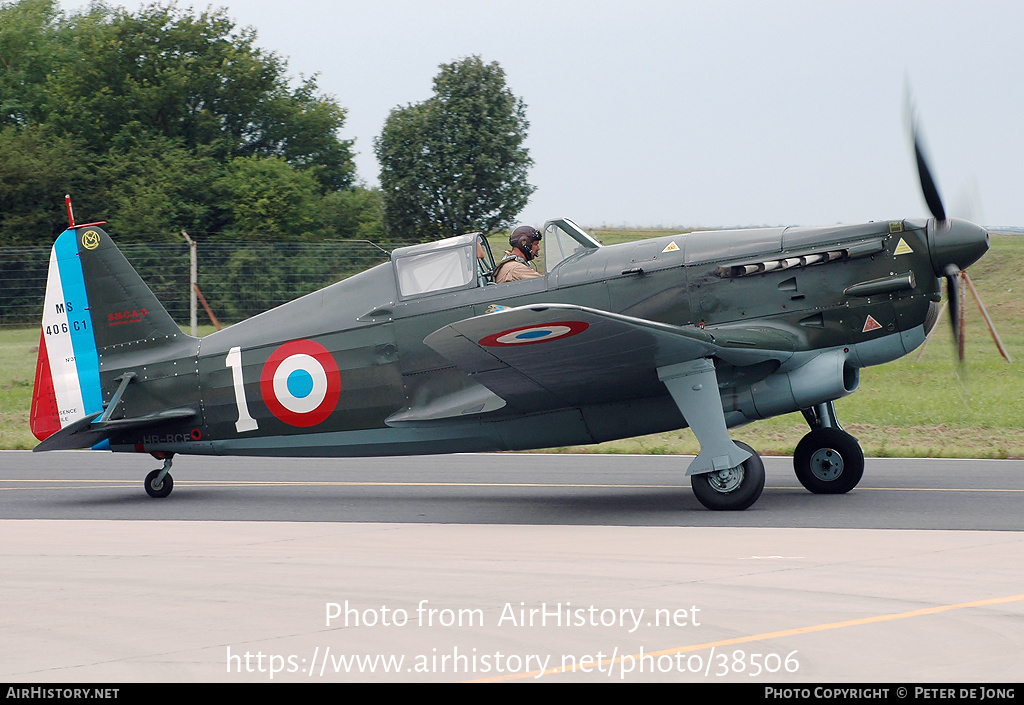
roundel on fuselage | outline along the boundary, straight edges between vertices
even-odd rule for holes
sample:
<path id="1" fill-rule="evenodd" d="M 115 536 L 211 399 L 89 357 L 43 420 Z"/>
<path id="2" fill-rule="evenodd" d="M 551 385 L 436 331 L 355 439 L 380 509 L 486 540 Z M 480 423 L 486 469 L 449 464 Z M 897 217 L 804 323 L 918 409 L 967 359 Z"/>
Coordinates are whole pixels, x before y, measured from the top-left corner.
<path id="1" fill-rule="evenodd" d="M 323 422 L 336 408 L 341 389 L 340 374 L 336 363 L 328 350 L 316 342 L 300 339 L 283 344 L 273 352 L 263 367 L 260 380 L 261 395 L 268 408 L 280 420 L 295 427 L 311 427 Z"/>

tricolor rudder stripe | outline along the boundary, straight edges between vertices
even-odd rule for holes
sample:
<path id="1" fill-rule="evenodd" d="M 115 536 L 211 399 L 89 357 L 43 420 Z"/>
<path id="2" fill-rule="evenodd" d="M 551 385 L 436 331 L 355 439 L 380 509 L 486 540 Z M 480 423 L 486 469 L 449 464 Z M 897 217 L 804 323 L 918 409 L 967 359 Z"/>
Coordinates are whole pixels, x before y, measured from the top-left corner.
<path id="1" fill-rule="evenodd" d="M 43 440 L 70 423 L 102 409 L 98 354 L 78 245 L 78 232 L 69 229 L 60 235 L 52 247 L 44 305 L 30 424 L 35 437 Z"/>

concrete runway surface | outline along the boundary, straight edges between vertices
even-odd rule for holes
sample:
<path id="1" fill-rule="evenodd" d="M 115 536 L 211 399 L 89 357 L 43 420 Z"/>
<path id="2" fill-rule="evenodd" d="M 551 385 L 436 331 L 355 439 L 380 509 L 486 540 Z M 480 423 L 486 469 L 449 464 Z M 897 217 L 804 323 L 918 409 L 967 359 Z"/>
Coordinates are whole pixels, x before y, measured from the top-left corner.
<path id="1" fill-rule="evenodd" d="M 843 683 L 1017 683 L 1024 672 L 1024 549 L 1022 461 L 870 461 L 862 486 L 842 497 L 815 497 L 797 487 L 786 458 L 767 458 L 768 487 L 755 508 L 735 515 L 703 511 L 688 492 L 680 458 L 502 455 L 360 461 L 287 461 L 288 473 L 276 461 L 190 458 L 175 462 L 176 492 L 165 500 L 149 500 L 140 481 L 153 462 L 101 453 L 65 454 L 0 453 L 0 552 L 5 570 L 0 585 L 0 675 L 10 682 L 236 682 L 437 681 Z M 350 508 L 358 503 L 371 507 L 371 516 Z M 478 519 L 490 507 L 492 521 Z"/>

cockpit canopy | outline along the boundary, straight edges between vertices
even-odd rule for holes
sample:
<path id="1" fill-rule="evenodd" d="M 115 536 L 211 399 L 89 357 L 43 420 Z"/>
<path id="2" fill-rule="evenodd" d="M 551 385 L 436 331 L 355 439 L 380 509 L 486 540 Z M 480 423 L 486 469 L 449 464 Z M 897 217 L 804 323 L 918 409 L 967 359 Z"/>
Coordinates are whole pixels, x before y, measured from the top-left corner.
<path id="1" fill-rule="evenodd" d="M 495 267 L 495 260 L 486 237 L 479 233 L 470 233 L 433 242 L 397 248 L 391 255 L 399 296 L 404 299 L 479 287 L 493 283 L 492 274 Z M 562 262 L 581 252 L 600 247 L 599 243 L 569 219 L 556 219 L 545 223 L 542 242 L 544 270 L 549 273 Z"/>
<path id="2" fill-rule="evenodd" d="M 472 288 L 482 285 L 481 278 L 493 269 L 493 259 L 486 241 L 478 232 L 427 243 L 398 248 L 393 251 L 391 256 L 400 297 L 405 299 L 443 292 Z"/>

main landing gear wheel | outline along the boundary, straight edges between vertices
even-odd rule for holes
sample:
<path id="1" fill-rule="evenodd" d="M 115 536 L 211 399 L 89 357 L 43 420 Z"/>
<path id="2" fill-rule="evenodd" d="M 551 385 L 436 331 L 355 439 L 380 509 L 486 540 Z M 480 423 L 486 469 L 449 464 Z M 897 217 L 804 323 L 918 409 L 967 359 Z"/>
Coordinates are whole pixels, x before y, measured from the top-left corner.
<path id="1" fill-rule="evenodd" d="M 169 473 L 165 475 L 162 481 L 158 485 L 157 479 L 163 469 L 152 470 L 146 477 L 145 482 L 145 490 L 152 498 L 163 498 L 168 496 L 171 492 L 173 488 L 173 479 Z"/>
<path id="2" fill-rule="evenodd" d="M 856 439 L 844 431 L 834 428 L 820 428 L 813 430 L 804 437 L 797 446 L 794 455 L 794 465 L 797 478 L 809 491 L 819 494 L 840 494 L 848 492 L 854 488 L 862 478 L 864 467 L 864 455 Z"/>
<path id="3" fill-rule="evenodd" d="M 758 454 L 745 444 L 736 441 L 736 445 L 751 453 L 751 457 L 738 466 L 714 472 L 691 475 L 691 485 L 695 495 L 702 505 L 711 510 L 737 511 L 746 509 L 755 503 L 762 493 L 765 482 L 764 466 Z"/>

